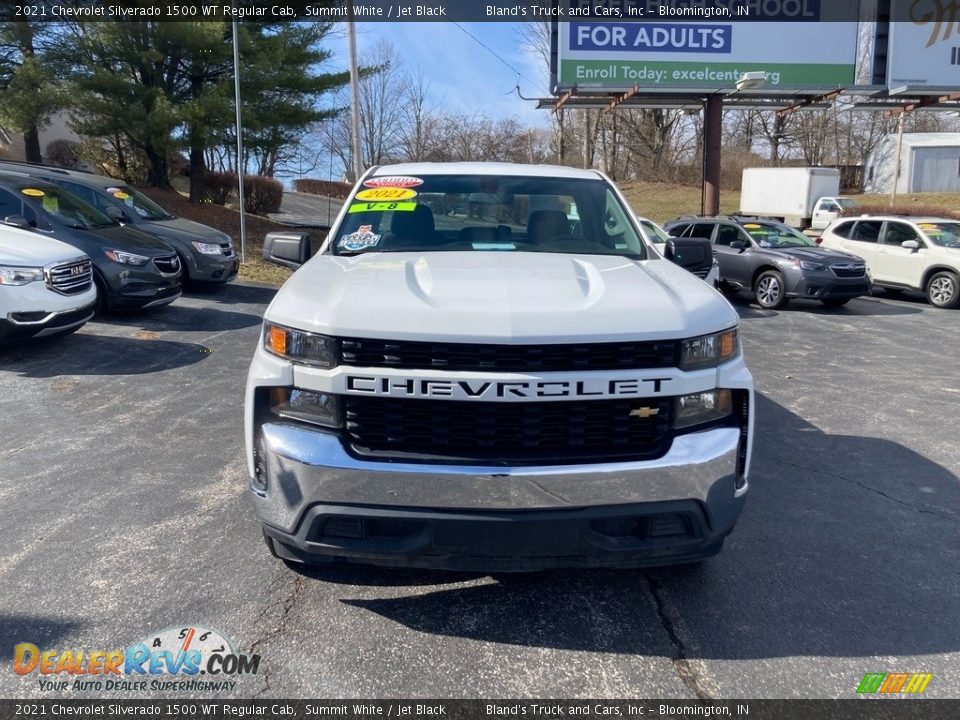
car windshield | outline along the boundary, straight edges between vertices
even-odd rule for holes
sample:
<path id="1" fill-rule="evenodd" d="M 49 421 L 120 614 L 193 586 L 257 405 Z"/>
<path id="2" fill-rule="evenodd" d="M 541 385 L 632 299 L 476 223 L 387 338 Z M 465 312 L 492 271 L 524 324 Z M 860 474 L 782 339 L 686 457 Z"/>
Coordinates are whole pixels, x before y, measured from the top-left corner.
<path id="1" fill-rule="evenodd" d="M 137 190 L 126 185 L 116 185 L 105 188 L 105 192 L 116 200 L 121 202 L 125 208 L 134 211 L 137 216 L 146 220 L 168 220 L 176 217 L 166 211 L 145 195 Z"/>
<path id="2" fill-rule="evenodd" d="M 855 210 L 859 207 L 857 202 L 855 200 L 848 198 L 836 198 L 836 203 L 840 206 L 842 210 L 847 211 Z"/>
<path id="3" fill-rule="evenodd" d="M 634 259 L 646 259 L 646 250 L 626 211 L 609 184 L 602 180 L 541 177 L 474 175 L 426 175 L 422 177 L 370 177 L 348 202 L 347 213 L 330 246 L 335 255 L 349 255 L 371 252 L 492 251 L 617 255 Z"/>
<path id="4" fill-rule="evenodd" d="M 803 247 L 816 247 L 816 243 L 806 236 L 792 228 L 784 225 L 778 225 L 749 223 L 742 226 L 761 247 L 768 248 Z"/>
<path id="5" fill-rule="evenodd" d="M 21 195 L 33 206 L 41 208 L 52 217 L 70 227 L 82 229 L 88 229 L 114 226 L 118 223 L 86 202 L 64 189 L 51 185 L 44 185 L 40 188 L 34 185 L 26 184 L 18 188 Z"/>
<path id="6" fill-rule="evenodd" d="M 950 248 L 960 248 L 960 222 L 937 222 L 935 223 L 921 223 L 918 226 L 927 238 L 933 243 L 938 246 Z"/>
<path id="7" fill-rule="evenodd" d="M 659 244 L 664 244 L 671 238 L 664 230 L 654 223 L 648 220 L 638 220 L 643 229 L 647 231 L 652 241 Z"/>

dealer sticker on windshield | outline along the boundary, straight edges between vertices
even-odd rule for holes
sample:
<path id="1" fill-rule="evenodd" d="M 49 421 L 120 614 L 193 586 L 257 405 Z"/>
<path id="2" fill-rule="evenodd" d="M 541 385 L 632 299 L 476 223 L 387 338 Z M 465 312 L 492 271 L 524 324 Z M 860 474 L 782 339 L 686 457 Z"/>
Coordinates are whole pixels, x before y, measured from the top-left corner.
<path id="1" fill-rule="evenodd" d="M 416 187 L 423 183 L 423 179 L 417 177 L 405 176 L 386 176 L 370 178 L 363 182 L 364 187 L 371 188 L 387 187 L 402 188 Z"/>
<path id="2" fill-rule="evenodd" d="M 42 197 L 45 195 L 44 191 L 38 189 L 32 188 L 25 188 L 21 190 L 22 194 L 33 197 Z"/>
<path id="3" fill-rule="evenodd" d="M 385 188 L 374 188 L 363 190 L 357 193 L 356 200 L 373 201 L 381 201 L 404 200 L 410 199 L 417 196 L 417 192 L 411 189 L 407 188 L 383 187 Z"/>
<path id="4" fill-rule="evenodd" d="M 351 233 L 344 236 L 339 240 L 337 244 L 340 249 L 351 251 L 358 251 L 377 246 L 381 238 L 380 234 L 372 233 L 372 225 L 361 225 L 356 232 Z"/>
<path id="5" fill-rule="evenodd" d="M 375 212 L 399 211 L 411 212 L 415 210 L 417 202 L 365 202 L 363 203 L 354 203 L 348 208 L 348 213 Z"/>

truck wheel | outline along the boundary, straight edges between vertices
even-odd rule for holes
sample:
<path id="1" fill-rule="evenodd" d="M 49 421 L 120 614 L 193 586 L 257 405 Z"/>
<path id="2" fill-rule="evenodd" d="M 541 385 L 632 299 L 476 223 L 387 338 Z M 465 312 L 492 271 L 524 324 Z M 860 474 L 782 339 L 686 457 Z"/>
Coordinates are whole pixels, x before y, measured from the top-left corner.
<path id="1" fill-rule="evenodd" d="M 936 307 L 948 309 L 956 308 L 960 303 L 960 281 L 956 275 L 950 272 L 944 271 L 934 275 L 927 284 L 926 292 L 929 303 Z"/>
<path id="2" fill-rule="evenodd" d="M 782 274 L 775 270 L 769 270 L 762 273 L 756 281 L 754 290 L 757 303 L 762 307 L 768 309 L 777 309 L 783 307 L 787 302 L 785 282 Z"/>
<path id="3" fill-rule="evenodd" d="M 830 307 L 841 307 L 845 305 L 849 302 L 850 298 L 828 298 L 821 301 L 825 306 Z"/>

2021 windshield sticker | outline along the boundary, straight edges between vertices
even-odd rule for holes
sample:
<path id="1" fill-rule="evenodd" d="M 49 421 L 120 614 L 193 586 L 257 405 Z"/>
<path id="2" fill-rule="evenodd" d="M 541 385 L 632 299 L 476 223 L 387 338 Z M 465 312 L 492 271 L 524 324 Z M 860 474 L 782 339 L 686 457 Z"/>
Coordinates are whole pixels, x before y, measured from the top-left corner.
<path id="1" fill-rule="evenodd" d="M 417 192 L 409 188 L 387 187 L 382 188 L 372 188 L 360 191 L 356 196 L 356 200 L 373 201 L 391 201 L 412 199 L 417 196 Z"/>
<path id="2" fill-rule="evenodd" d="M 372 225 L 361 225 L 358 230 L 342 237 L 338 242 L 338 247 L 344 250 L 354 252 L 377 246 L 381 238 L 380 234 L 372 233 Z"/>

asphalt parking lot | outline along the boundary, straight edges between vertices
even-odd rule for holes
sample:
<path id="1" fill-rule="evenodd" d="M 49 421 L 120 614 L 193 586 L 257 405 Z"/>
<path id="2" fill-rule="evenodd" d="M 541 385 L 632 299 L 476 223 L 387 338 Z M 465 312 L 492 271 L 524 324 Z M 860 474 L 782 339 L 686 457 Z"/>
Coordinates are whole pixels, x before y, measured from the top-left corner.
<path id="1" fill-rule="evenodd" d="M 271 289 L 239 284 L 182 299 L 156 312 L 93 322 L 68 339 L 0 352 L 0 544 L 0 697 L 42 697 L 36 674 L 23 680 L 12 673 L 12 645 L 26 641 L 45 648 L 116 648 L 173 625 L 196 624 L 219 630 L 241 649 L 262 654 L 261 672 L 217 697 L 850 697 L 865 672 L 933 672 L 926 696 L 960 698 L 960 442 L 960 311 L 935 310 L 918 298 L 868 297 L 831 310 L 803 302 L 770 312 L 736 299 L 747 358 L 759 391 L 751 489 L 745 513 L 721 555 L 698 568 L 489 576 L 366 569 L 296 572 L 267 556 L 247 495 L 241 422 L 245 373 Z M 72 697 L 131 697 L 121 691 Z"/>

